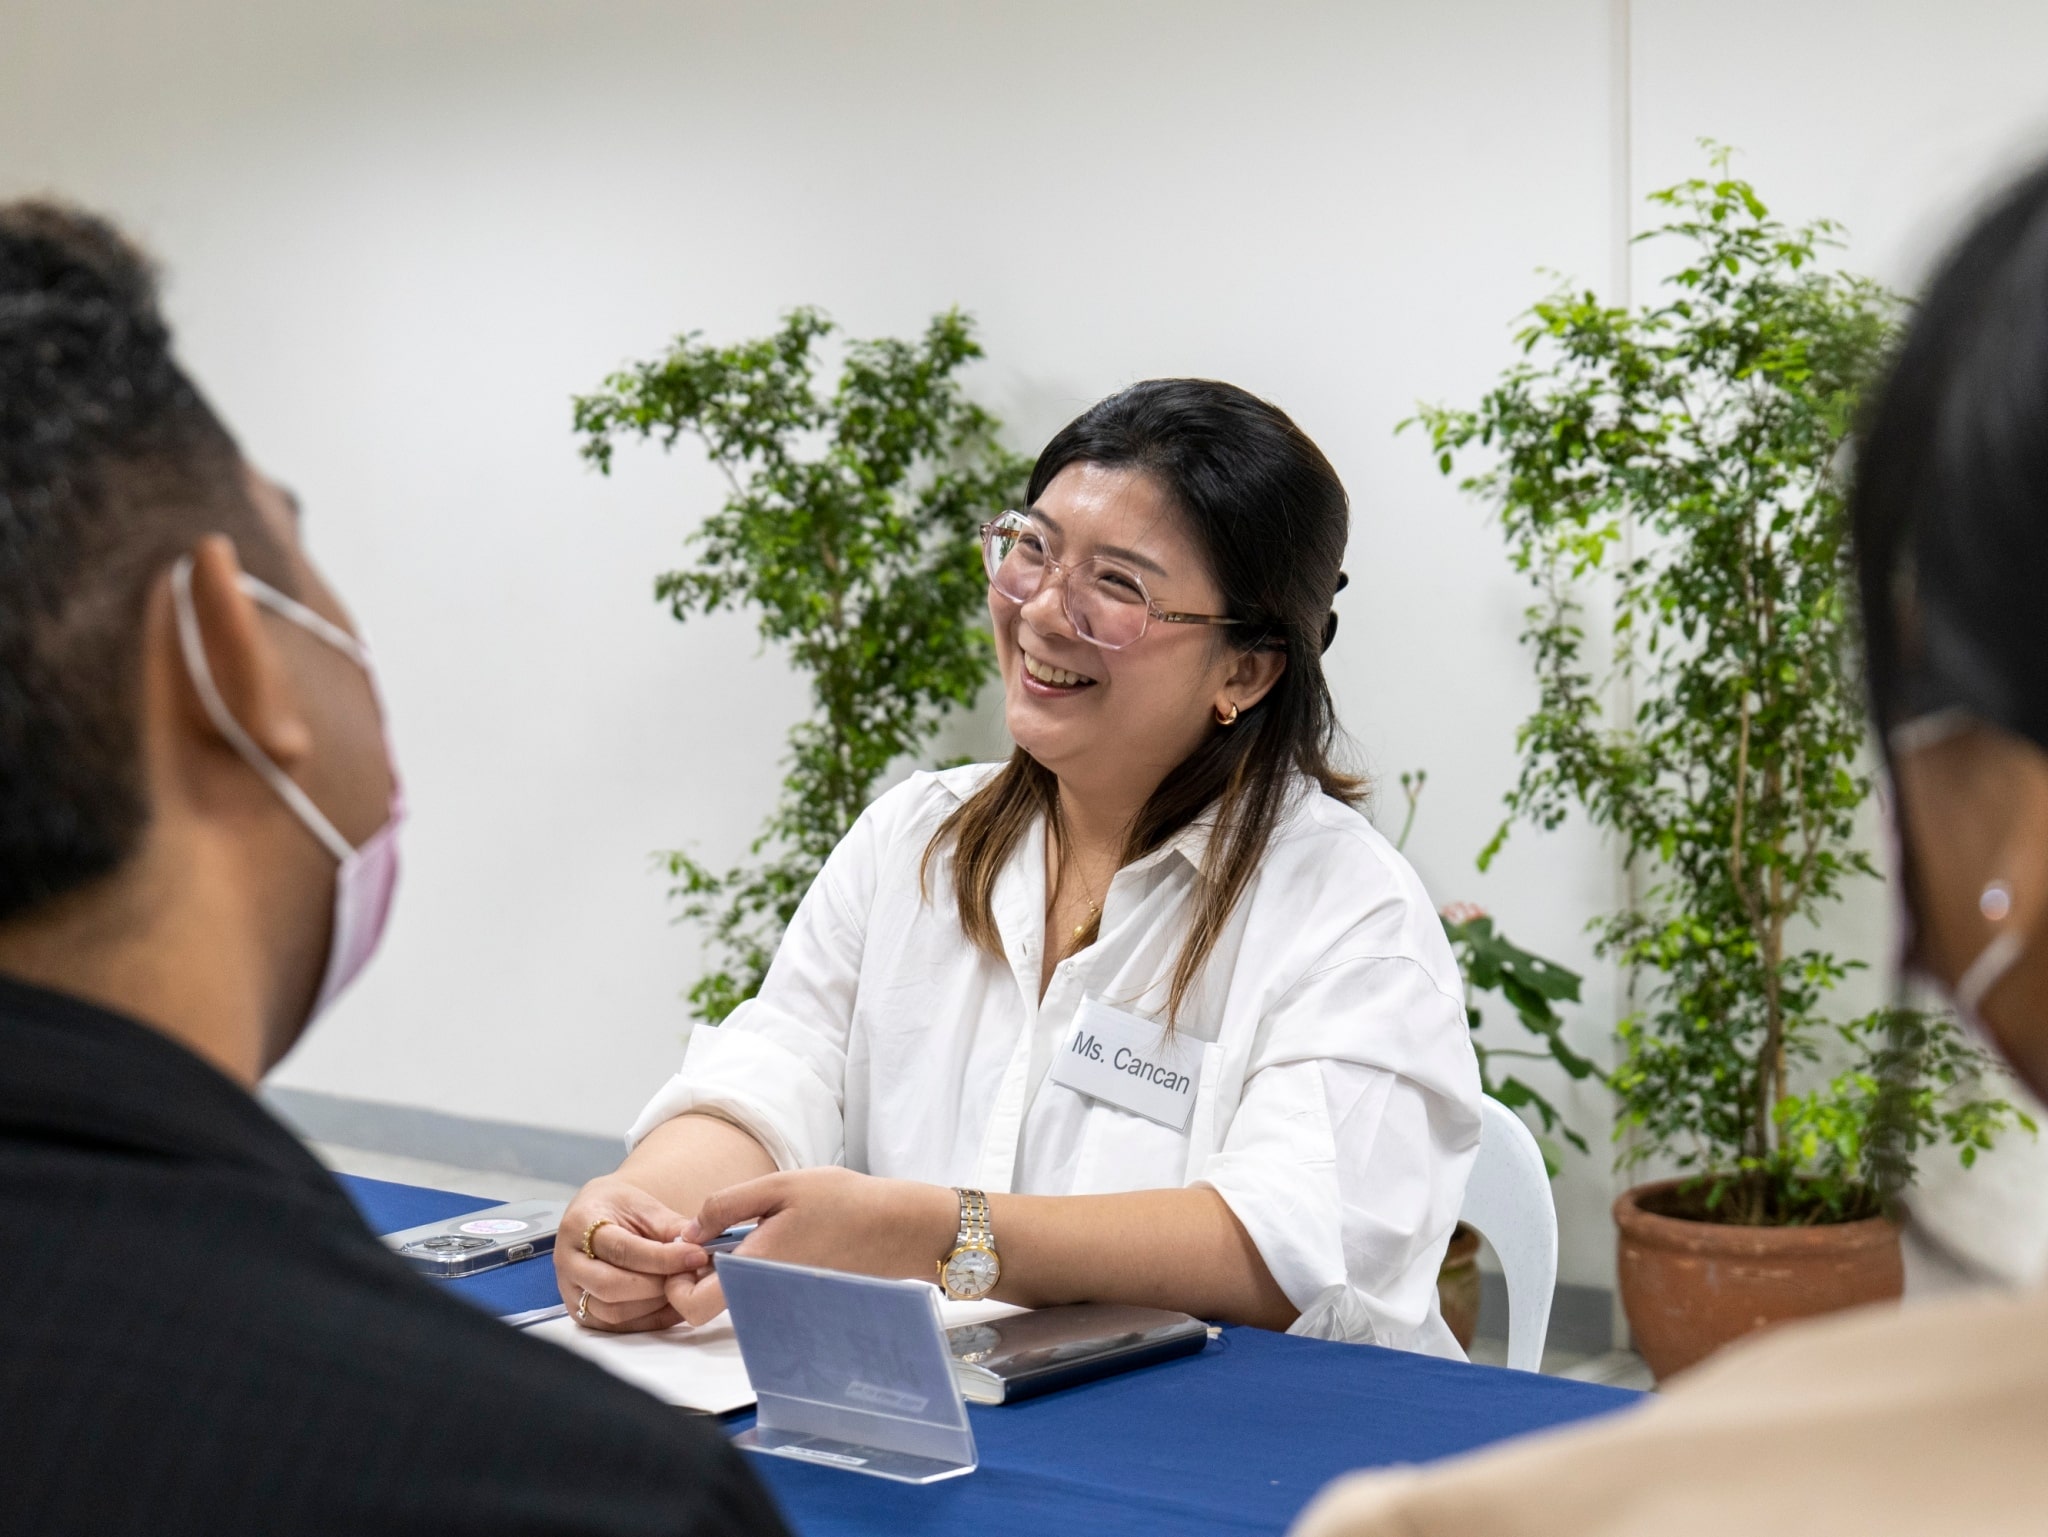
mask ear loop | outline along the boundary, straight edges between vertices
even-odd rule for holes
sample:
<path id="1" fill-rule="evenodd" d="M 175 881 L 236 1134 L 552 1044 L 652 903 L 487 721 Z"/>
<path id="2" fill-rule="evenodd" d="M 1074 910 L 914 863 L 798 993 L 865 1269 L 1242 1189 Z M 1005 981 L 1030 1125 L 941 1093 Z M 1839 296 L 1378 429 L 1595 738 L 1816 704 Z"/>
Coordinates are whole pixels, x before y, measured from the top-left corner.
<path id="1" fill-rule="evenodd" d="M 312 609 L 247 573 L 239 573 L 239 584 L 244 592 L 264 607 L 309 631 L 362 666 L 366 671 L 372 668 L 372 660 L 368 647 L 358 638 Z"/>
<path id="2" fill-rule="evenodd" d="M 1976 723 L 1970 713 L 1960 708 L 1946 708 L 1906 720 L 1893 728 L 1885 735 L 1890 755 L 1895 758 L 1932 747 L 1962 733 Z"/>
<path id="3" fill-rule="evenodd" d="M 1955 999 L 1958 1009 L 1968 1017 L 1979 1017 L 1982 1000 L 2020 958 L 2024 950 L 2024 943 L 2017 931 L 2007 930 L 1996 935 L 1959 978 L 1955 986 Z"/>
<path id="4" fill-rule="evenodd" d="M 1959 1012 L 1967 1019 L 1978 1017 L 1982 1001 L 2024 953 L 2024 941 L 2015 930 L 2001 929 L 1962 973 L 1953 987 L 1953 998 Z M 1886 743 L 1893 758 L 1937 745 L 1956 736 L 1976 723 L 1970 712 L 1955 706 L 1924 714 L 1899 724 L 1886 734 Z M 1986 918 L 2000 924 L 2010 911 L 2011 888 L 2002 880 L 1995 880 L 1985 888 L 1978 905 Z"/>
<path id="5" fill-rule="evenodd" d="M 339 862 L 347 862 L 356 851 L 290 776 L 286 774 L 236 721 L 219 692 L 208 663 L 191 592 L 193 557 L 189 554 L 181 558 L 172 570 L 173 597 L 181 650 L 189 676 L 211 722 Z M 330 630 L 348 640 L 344 650 L 359 652 L 360 644 L 328 621 L 252 577 L 243 576 L 244 590 L 273 611 L 300 610 L 319 624 L 314 633 L 331 642 Z"/>

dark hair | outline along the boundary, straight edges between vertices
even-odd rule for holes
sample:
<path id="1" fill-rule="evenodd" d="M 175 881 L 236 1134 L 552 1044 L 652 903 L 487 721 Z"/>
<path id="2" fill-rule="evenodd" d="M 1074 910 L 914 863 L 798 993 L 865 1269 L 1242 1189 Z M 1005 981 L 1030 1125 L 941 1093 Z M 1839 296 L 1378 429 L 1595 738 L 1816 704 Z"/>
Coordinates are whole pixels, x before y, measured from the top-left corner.
<path id="1" fill-rule="evenodd" d="M 1197 901 L 1171 980 L 1167 1018 L 1174 1018 L 1263 856 L 1298 772 L 1346 804 L 1364 799 L 1365 783 L 1333 766 L 1337 722 L 1320 655 L 1335 631 L 1332 607 L 1348 537 L 1349 500 L 1335 471 L 1314 443 L 1279 409 L 1234 386 L 1209 380 L 1175 379 L 1139 383 L 1095 405 L 1056 435 L 1038 457 L 1026 493 L 1034 503 L 1063 469 L 1081 463 L 1140 471 L 1153 479 L 1184 517 L 1239 627 L 1214 631 L 1227 645 L 1285 650 L 1286 666 L 1277 684 L 1231 727 L 1217 727 L 1161 784 L 1128 833 L 1125 864 L 1162 845 L 1213 806 L 1217 821 L 1200 874 Z M 994 881 L 1034 816 L 1057 817 L 1056 777 L 1019 748 L 1004 768 L 944 821 L 926 851 L 924 868 L 949 843 L 954 849 L 954 888 L 964 929 L 981 948 L 1002 954 L 992 910 Z"/>
<path id="2" fill-rule="evenodd" d="M 149 817 L 139 753 L 140 627 L 150 582 L 204 533 L 217 530 L 234 536 L 246 562 L 275 579 L 281 562 L 245 492 L 236 444 L 173 359 L 150 263 L 117 232 L 99 219 L 43 201 L 0 204 L 0 920 L 9 919 L 117 869 L 137 844 Z"/>
<path id="3" fill-rule="evenodd" d="M 2002 195 L 1950 253 L 1919 307 L 1860 434 L 1851 518 L 1873 714 L 1881 733 L 1935 710 L 1958 709 L 2048 747 L 2048 376 L 2048 168 L 2043 166 Z"/>

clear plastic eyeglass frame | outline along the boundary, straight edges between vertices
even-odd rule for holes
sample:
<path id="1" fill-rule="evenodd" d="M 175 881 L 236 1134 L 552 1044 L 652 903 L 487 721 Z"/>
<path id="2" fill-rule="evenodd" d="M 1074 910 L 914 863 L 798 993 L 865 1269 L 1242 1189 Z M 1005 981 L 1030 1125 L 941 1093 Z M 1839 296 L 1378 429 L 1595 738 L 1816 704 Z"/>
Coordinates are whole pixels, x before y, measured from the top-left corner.
<path id="1" fill-rule="evenodd" d="M 1122 650 L 1140 639 L 1154 619 L 1163 623 L 1229 627 L 1243 623 L 1234 618 L 1165 610 L 1154 601 L 1139 575 L 1122 564 L 1099 556 L 1070 564 L 1053 559 L 1027 514 L 1011 510 L 980 528 L 986 574 L 994 590 L 1019 605 L 1033 599 L 1049 580 L 1060 581 L 1063 610 L 1077 635 L 1103 650 Z"/>

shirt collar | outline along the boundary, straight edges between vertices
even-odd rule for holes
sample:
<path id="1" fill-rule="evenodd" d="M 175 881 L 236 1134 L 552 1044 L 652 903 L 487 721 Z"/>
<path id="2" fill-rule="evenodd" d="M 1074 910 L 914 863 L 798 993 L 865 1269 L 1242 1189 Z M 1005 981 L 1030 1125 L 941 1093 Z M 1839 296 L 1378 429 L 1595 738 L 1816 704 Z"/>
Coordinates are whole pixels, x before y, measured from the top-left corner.
<path id="1" fill-rule="evenodd" d="M 1124 869 L 1129 872 L 1143 873 L 1175 857 L 1183 858 L 1194 871 L 1200 871 L 1214 832 L 1217 811 L 1213 805 L 1159 846 Z"/>
<path id="2" fill-rule="evenodd" d="M 1214 804 L 1159 847 L 1125 869 L 1134 873 L 1147 870 L 1177 855 L 1196 871 L 1201 869 L 1215 830 L 1217 811 Z M 958 800 L 964 801 L 1000 770 L 1000 765 L 976 764 L 939 772 L 937 776 L 942 786 Z M 1283 825 L 1293 818 L 1308 798 L 1320 788 L 1296 770 L 1278 821 Z"/>
<path id="3" fill-rule="evenodd" d="M 1199 871 L 1214 830 L 1217 809 L 1213 805 L 1156 849 L 1126 868 L 1131 871 L 1145 871 L 1177 854 L 1193 868 Z M 958 801 L 966 800 L 999 771 L 999 766 L 976 764 L 939 772 L 936 776 L 942 786 Z"/>
<path id="4" fill-rule="evenodd" d="M 1198 872 L 1202 867 L 1215 833 L 1218 813 L 1217 806 L 1213 803 L 1196 818 L 1159 848 L 1129 868 L 1147 867 L 1173 854 L 1179 854 Z M 1313 797 L 1321 793 L 1321 787 L 1305 774 L 1293 770 L 1287 792 L 1274 825 L 1274 836 L 1300 814 Z"/>

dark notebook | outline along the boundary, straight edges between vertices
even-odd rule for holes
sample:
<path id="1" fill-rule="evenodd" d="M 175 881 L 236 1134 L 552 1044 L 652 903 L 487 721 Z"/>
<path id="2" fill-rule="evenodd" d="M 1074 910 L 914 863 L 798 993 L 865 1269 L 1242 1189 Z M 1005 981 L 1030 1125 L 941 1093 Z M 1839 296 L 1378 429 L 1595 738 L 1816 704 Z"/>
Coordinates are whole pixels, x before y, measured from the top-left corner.
<path id="1" fill-rule="evenodd" d="M 1134 1306 L 1083 1303 L 1036 1309 L 977 1324 L 957 1326 L 945 1331 L 963 1395 L 970 1403 L 995 1404 L 1011 1402 L 1200 1351 L 1207 1343 L 1208 1327 L 1201 1321 L 1181 1313 Z"/>

